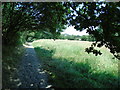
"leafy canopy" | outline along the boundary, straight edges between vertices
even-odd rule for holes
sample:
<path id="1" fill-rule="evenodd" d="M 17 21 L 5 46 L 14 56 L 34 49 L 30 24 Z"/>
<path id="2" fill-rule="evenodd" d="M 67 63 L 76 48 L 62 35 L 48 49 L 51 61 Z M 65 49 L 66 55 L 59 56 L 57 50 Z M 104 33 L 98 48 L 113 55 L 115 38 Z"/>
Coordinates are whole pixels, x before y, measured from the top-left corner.
<path id="1" fill-rule="evenodd" d="M 65 30 L 65 25 L 72 25 L 76 27 L 74 28 L 80 31 L 87 29 L 87 33 L 95 37 L 96 42 L 93 43 L 90 48 L 85 49 L 88 53 L 92 52 L 96 55 L 101 54 L 101 52 L 94 49 L 95 46 L 100 47 L 104 46 L 111 50 L 109 51 L 114 54 L 117 58 L 120 58 L 120 12 L 120 2 L 51 2 L 33 3 L 31 2 L 27 3 L 19 2 L 16 2 L 12 3 L 3 3 L 2 6 L 2 15 L 3 19 L 2 23 L 3 35 L 3 44 L 9 45 L 10 44 L 16 43 L 17 40 L 22 36 L 23 32 L 25 32 L 29 34 L 29 31 L 33 31 L 44 32 L 52 36 L 49 37 L 55 39 L 60 35 L 60 33 L 64 28 Z M 25 37 L 27 36 L 24 33 Z"/>
<path id="2" fill-rule="evenodd" d="M 116 57 L 120 58 L 120 54 L 119 56 L 120 50 L 120 16 L 120 3 L 118 2 L 96 2 L 98 3 L 92 2 L 83 2 L 85 3 L 79 2 L 68 2 L 64 4 L 66 6 L 64 7 L 69 7 L 69 9 L 71 12 L 72 13 L 68 15 L 68 21 L 69 25 L 71 25 L 75 26 L 75 29 L 82 31 L 82 30 L 87 29 L 87 33 L 94 36 L 96 38 L 96 42 L 91 45 L 91 47 L 86 49 L 87 53 L 92 52 L 97 55 L 100 54 L 101 54 L 101 52 L 94 49 L 95 46 L 100 47 L 104 46 L 105 44 L 105 47 L 109 48 L 111 53 L 113 53 Z"/>
<path id="3" fill-rule="evenodd" d="M 63 28 L 65 28 L 66 21 L 65 18 L 65 14 L 66 8 L 64 8 L 62 3 L 58 2 L 53 3 L 49 2 L 45 3 L 36 3 L 28 2 L 30 3 L 21 2 L 23 3 L 17 2 L 18 3 L 14 2 L 15 3 L 3 3 L 2 6 L 3 16 L 2 14 L 3 20 L 2 24 L 3 26 L 3 44 L 11 44 L 16 43 L 17 40 L 13 37 L 16 36 L 21 36 L 16 33 L 26 32 L 31 31 L 29 30 L 36 31 L 40 32 L 38 31 L 44 32 L 42 31 L 50 32 L 53 36 L 51 37 L 56 38 L 56 35 L 59 35 Z"/>

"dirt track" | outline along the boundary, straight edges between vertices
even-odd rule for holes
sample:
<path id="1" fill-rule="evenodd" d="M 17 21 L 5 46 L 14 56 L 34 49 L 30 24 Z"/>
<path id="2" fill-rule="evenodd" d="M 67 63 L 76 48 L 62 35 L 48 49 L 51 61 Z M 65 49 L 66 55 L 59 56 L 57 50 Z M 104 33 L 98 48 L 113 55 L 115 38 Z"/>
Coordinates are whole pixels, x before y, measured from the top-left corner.
<path id="1" fill-rule="evenodd" d="M 17 87 L 18 88 L 46 88 L 50 86 L 49 84 L 48 86 L 47 79 L 47 75 L 45 71 L 43 70 L 42 69 L 40 62 L 40 61 L 37 57 L 33 47 L 31 46 L 25 46 L 26 48 L 25 54 L 23 55 L 20 63 L 19 64 L 17 71 L 16 71 L 13 79 L 12 80 L 12 81 L 15 85 L 16 83 L 15 88 Z"/>

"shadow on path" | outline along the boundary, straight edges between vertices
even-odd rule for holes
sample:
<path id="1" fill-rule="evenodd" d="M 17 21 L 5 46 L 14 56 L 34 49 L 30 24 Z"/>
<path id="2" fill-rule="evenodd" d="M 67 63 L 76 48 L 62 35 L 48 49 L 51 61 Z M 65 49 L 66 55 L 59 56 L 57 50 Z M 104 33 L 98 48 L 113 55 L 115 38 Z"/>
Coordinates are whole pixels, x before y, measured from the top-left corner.
<path id="1" fill-rule="evenodd" d="M 22 59 L 19 64 L 18 67 L 17 71 L 15 73 L 14 78 L 11 79 L 14 84 L 14 88 L 47 88 L 51 85 L 48 85 L 47 80 L 47 76 L 46 72 L 42 69 L 41 65 L 37 57 L 33 47 L 31 46 L 25 46 L 26 48 L 26 50 L 23 56 L 22 55 Z"/>

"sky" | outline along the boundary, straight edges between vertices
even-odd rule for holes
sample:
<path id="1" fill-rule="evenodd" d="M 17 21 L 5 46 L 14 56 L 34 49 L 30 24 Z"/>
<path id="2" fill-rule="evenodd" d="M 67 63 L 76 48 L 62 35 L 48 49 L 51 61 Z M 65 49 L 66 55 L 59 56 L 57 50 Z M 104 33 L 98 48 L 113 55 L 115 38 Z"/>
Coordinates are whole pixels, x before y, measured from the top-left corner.
<path id="1" fill-rule="evenodd" d="M 65 34 L 74 35 L 80 35 L 80 36 L 84 35 L 88 35 L 86 32 L 86 30 L 81 31 L 81 32 L 76 30 L 76 28 L 75 30 L 73 26 L 70 26 L 68 27 L 63 31 L 65 32 L 61 32 L 61 34 Z"/>
<path id="2" fill-rule="evenodd" d="M 73 26 L 70 26 L 68 27 L 63 31 L 65 32 L 61 32 L 61 34 L 65 34 L 74 35 L 80 35 L 80 36 L 84 35 L 88 35 L 86 32 L 86 30 L 81 31 L 81 32 L 76 30 L 76 28 L 75 30 Z M 80 7 L 81 9 L 83 5 L 81 3 Z M 101 5 L 105 7 L 105 4 L 103 4 Z M 101 1 L 106 1 L 104 0 L 98 0 Z M 76 13 L 73 14 L 78 15 Z M 96 14 L 97 16 L 99 15 L 97 14 Z M 97 0 L 93 0 L 95 1 Z M 79 9 L 79 8 L 78 7 L 78 9 Z"/>

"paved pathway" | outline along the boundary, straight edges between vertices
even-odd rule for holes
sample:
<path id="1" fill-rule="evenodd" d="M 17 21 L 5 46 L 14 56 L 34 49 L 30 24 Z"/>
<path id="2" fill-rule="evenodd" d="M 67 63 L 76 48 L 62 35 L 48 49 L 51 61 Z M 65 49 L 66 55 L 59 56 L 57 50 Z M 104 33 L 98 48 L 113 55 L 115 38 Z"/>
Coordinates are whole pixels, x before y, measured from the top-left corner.
<path id="1" fill-rule="evenodd" d="M 31 46 L 26 46 L 25 45 L 26 49 L 24 56 L 22 58 L 21 62 L 19 64 L 18 69 L 15 75 L 15 78 L 13 80 L 14 83 L 16 83 L 16 87 L 21 88 L 47 88 L 51 85 L 48 85 L 47 80 L 47 76 L 44 70 L 43 71 L 40 63 L 40 59 L 39 61 L 38 59 L 35 52 L 33 47 Z"/>

